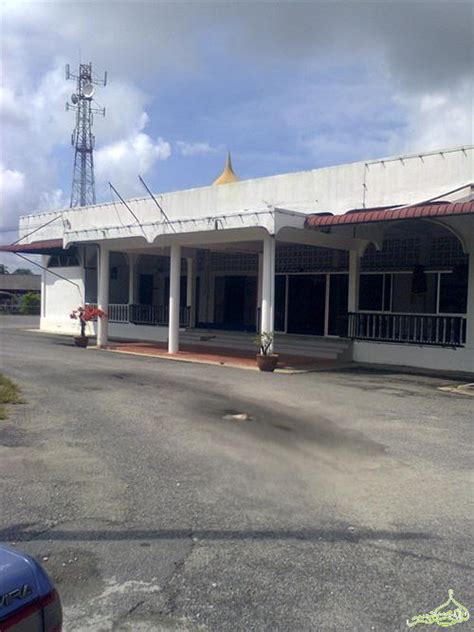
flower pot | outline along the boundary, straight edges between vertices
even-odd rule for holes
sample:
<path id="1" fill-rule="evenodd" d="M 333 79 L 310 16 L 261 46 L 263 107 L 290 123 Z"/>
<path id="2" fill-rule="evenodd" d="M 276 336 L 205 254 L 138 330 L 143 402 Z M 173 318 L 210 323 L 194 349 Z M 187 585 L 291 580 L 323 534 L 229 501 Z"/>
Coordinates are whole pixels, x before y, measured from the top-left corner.
<path id="1" fill-rule="evenodd" d="M 90 337 L 84 336 L 76 336 L 75 335 L 74 340 L 75 345 L 82 348 L 86 348 L 88 346 L 89 338 Z"/>
<path id="2" fill-rule="evenodd" d="M 278 354 L 266 354 L 268 355 L 257 354 L 256 358 L 258 367 L 260 371 L 270 372 L 274 371 L 277 365 L 279 356 Z"/>

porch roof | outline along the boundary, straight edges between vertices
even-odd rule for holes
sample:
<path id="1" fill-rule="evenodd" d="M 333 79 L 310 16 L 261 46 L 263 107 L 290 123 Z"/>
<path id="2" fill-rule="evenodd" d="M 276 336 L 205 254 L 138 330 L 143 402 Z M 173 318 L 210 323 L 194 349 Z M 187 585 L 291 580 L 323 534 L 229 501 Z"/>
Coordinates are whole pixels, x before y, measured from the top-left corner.
<path id="1" fill-rule="evenodd" d="M 45 240 L 28 243 L 17 243 L 2 245 L 0 245 L 0 252 L 24 253 L 33 254 L 51 254 L 63 249 L 63 239 L 51 239 L 49 240 Z"/>
<path id="2" fill-rule="evenodd" d="M 342 215 L 322 214 L 314 214 L 307 217 L 305 224 L 305 228 L 312 229 L 317 229 L 326 226 L 330 226 L 352 224 L 361 224 L 390 221 L 424 218 L 435 218 L 451 216 L 468 215 L 474 215 L 474 200 L 469 201 L 450 203 L 429 203 L 425 204 L 399 207 L 393 207 L 351 210 Z"/>

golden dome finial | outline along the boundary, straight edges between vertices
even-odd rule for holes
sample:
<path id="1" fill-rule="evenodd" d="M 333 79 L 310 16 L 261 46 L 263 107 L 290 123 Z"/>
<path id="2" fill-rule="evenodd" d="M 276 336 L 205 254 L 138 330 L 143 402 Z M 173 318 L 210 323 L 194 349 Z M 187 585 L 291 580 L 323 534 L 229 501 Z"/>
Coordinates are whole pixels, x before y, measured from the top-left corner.
<path id="1" fill-rule="evenodd" d="M 233 169 L 231 160 L 231 156 L 230 152 L 228 152 L 225 166 L 223 171 L 219 177 L 211 184 L 218 185 L 232 183 L 237 181 L 240 179 L 236 175 Z"/>

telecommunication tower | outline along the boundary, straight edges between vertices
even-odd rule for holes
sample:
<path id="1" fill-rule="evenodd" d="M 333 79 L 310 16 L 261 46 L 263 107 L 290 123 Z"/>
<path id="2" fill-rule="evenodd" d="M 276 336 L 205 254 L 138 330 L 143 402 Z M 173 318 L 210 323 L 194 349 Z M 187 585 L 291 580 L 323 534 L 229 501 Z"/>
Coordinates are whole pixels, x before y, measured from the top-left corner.
<path id="1" fill-rule="evenodd" d="M 80 63 L 77 74 L 71 73 L 69 64 L 66 65 L 66 79 L 77 80 L 76 92 L 71 95 L 71 103 L 66 103 L 66 111 L 71 110 L 76 111 L 76 125 L 71 137 L 71 144 L 75 147 L 74 168 L 70 203 L 70 207 L 90 205 L 96 203 L 93 153 L 95 138 L 92 133 L 93 117 L 95 113 L 105 116 L 105 108 L 100 108 L 94 99 L 95 85 L 107 86 L 107 71 L 102 79 L 98 79 L 93 72 L 91 63 L 86 64 Z"/>

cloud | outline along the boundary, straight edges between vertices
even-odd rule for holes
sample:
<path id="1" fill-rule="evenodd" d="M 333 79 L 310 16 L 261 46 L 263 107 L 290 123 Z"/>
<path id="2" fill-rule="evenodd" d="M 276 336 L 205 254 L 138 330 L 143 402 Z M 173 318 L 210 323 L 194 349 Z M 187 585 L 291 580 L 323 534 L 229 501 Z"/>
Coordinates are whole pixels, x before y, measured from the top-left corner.
<path id="1" fill-rule="evenodd" d="M 138 179 L 138 175 L 146 176 L 158 160 L 167 160 L 171 154 L 171 145 L 160 137 L 154 141 L 146 133 L 140 132 L 126 138 L 100 148 L 95 154 L 96 173 L 98 181 L 102 181 L 102 187 L 109 181 L 117 188 L 122 196 L 130 196 L 143 191 Z"/>
<path id="2" fill-rule="evenodd" d="M 19 171 L 6 169 L 3 164 L 0 164 L 0 195 L 3 202 L 8 203 L 9 199 L 14 196 L 23 191 L 25 183 L 25 174 Z"/>
<path id="3" fill-rule="evenodd" d="M 211 146 L 209 142 L 195 142 L 177 141 L 176 144 L 180 152 L 184 156 L 188 156 L 203 155 L 215 153 L 222 150 L 222 146 L 215 147 Z"/>
<path id="4" fill-rule="evenodd" d="M 456 86 L 449 92 L 435 91 L 419 96 L 410 96 L 400 95 L 397 99 L 400 106 L 404 108 L 407 122 L 407 128 L 404 137 L 403 151 L 409 151 L 430 150 L 471 143 L 473 142 L 474 118 L 474 113 L 472 97 L 473 93 L 471 84 L 468 80 Z"/>
<path id="5" fill-rule="evenodd" d="M 166 177 L 172 179 L 172 168 L 189 178 L 191 171 L 179 169 L 179 159 L 206 156 L 211 162 L 224 143 L 250 162 L 241 163 L 246 176 L 271 173 L 447 145 L 472 143 L 472 4 L 457 1 L 407 2 L 246 2 L 233 1 L 207 2 L 144 3 L 130 2 L 6 2 L 2 7 L 2 57 L 4 76 L 1 96 L 3 167 L 7 174 L 23 174 L 23 187 L 8 175 L 8 201 L 2 219 L 11 225 L 19 214 L 67 202 L 74 154 L 68 140 L 74 125 L 73 115 L 63 109 L 75 85 L 64 80 L 64 62 L 72 63 L 77 50 L 99 70 L 107 69 L 111 80 L 106 88 L 97 90 L 97 101 L 106 108 L 106 119 L 95 118 L 97 191 L 105 194 L 104 184 L 109 178 L 125 194 L 136 193 L 136 174 L 151 174 L 160 160 Z M 177 152 L 170 161 L 171 148 L 165 138 L 207 139 L 176 142 Z M 207 176 L 202 165 L 191 172 L 196 181 Z"/>
<path id="6" fill-rule="evenodd" d="M 68 206 L 69 196 L 61 180 L 65 179 L 66 188 L 71 184 L 74 149 L 68 142 L 75 123 L 75 113 L 65 111 L 64 105 L 75 89 L 75 84 L 64 80 L 64 59 L 57 59 L 55 65 L 44 73 L 35 85 L 31 75 L 31 68 L 25 67 L 19 77 L 9 75 L 3 90 L 1 108 L 3 130 L 2 151 L 5 164 L 2 168 L 2 183 L 3 220 L 7 225 L 15 224 L 18 215 Z M 150 98 L 137 87 L 126 81 L 113 81 L 103 90 L 97 90 L 97 97 L 106 109 L 105 120 L 95 115 L 93 132 L 101 138 L 95 153 L 96 165 L 96 183 L 98 191 L 106 192 L 106 181 L 112 180 L 127 193 L 137 191 L 131 182 L 138 172 L 146 174 L 155 162 L 169 157 L 171 150 L 170 144 L 160 138 L 154 140 L 143 132 L 149 121 L 149 116 L 145 109 Z"/>

